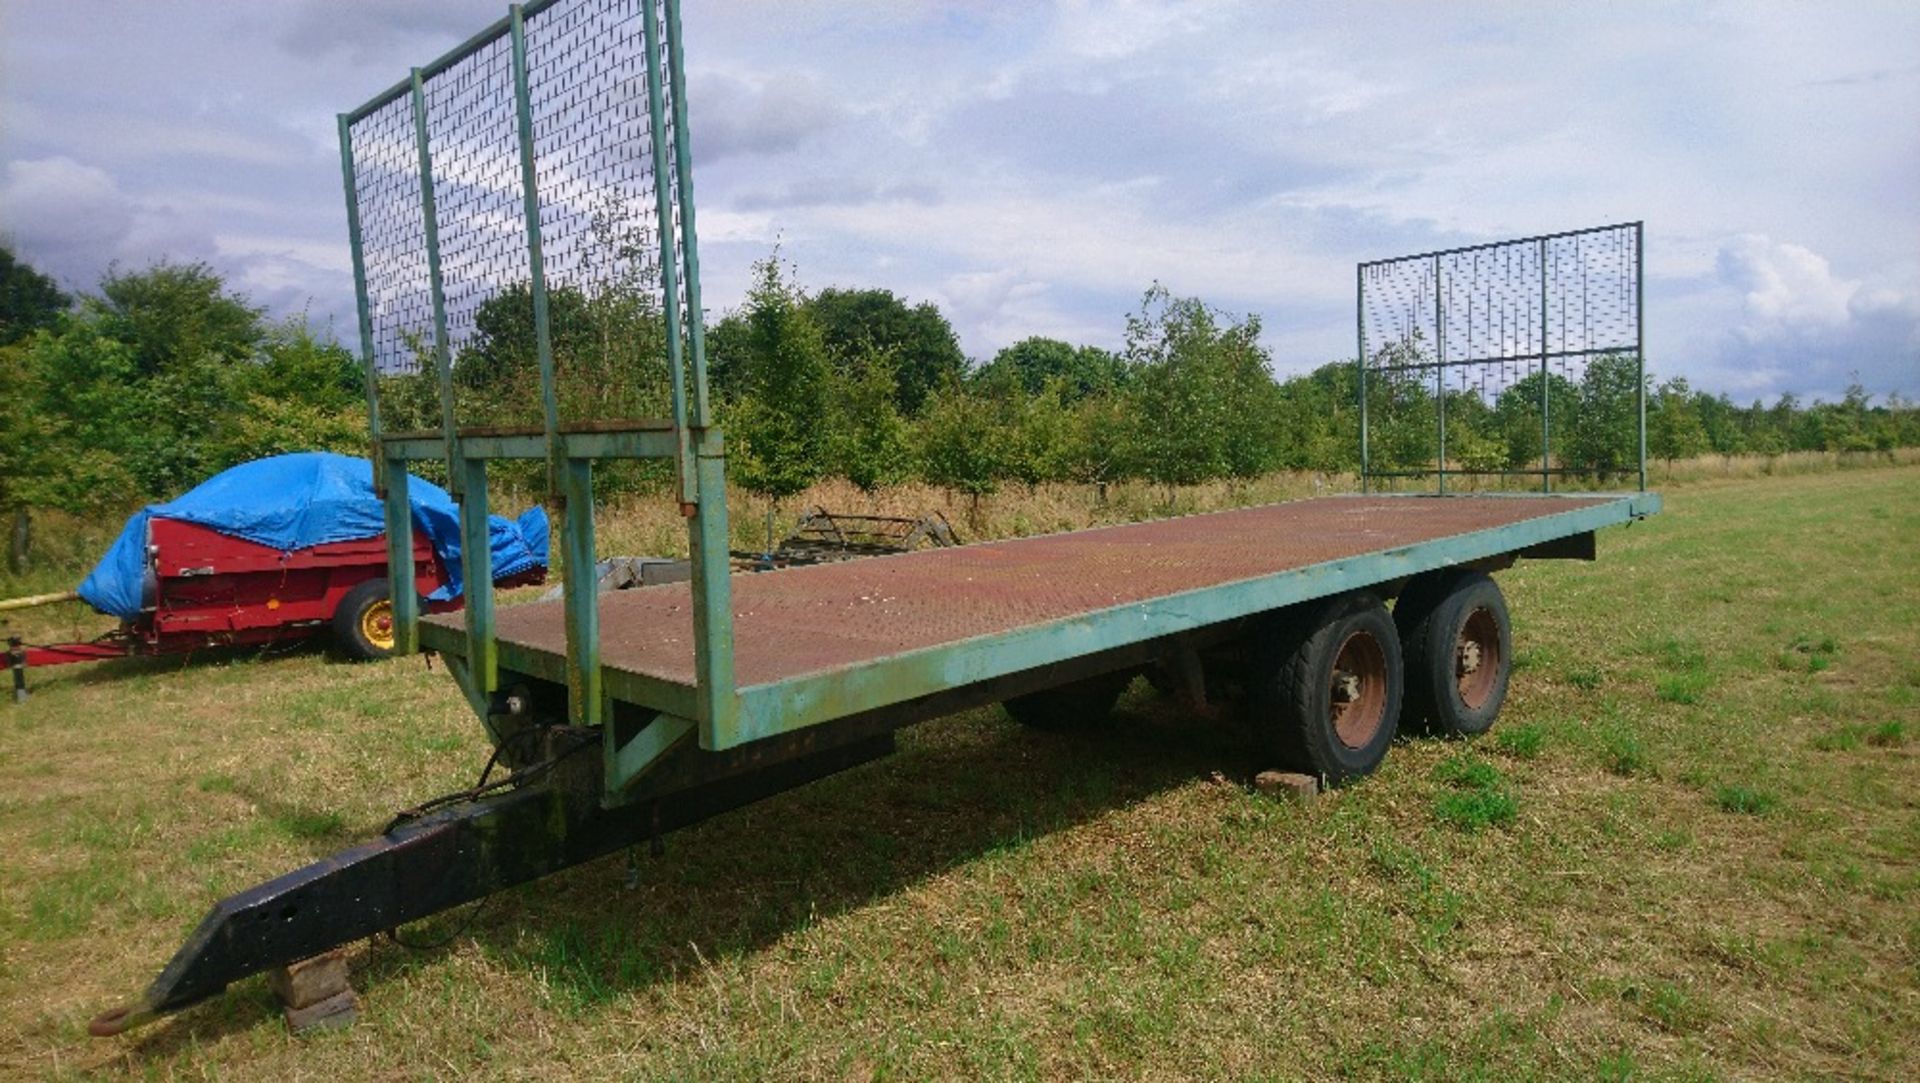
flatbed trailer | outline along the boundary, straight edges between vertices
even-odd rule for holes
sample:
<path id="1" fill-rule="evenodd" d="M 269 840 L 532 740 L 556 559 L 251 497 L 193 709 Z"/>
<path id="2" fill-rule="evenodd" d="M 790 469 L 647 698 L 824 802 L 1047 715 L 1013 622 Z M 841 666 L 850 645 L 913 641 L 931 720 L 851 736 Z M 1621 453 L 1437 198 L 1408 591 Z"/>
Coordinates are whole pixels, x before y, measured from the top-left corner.
<path id="1" fill-rule="evenodd" d="M 1138 668 L 1180 648 L 1168 641 L 1187 635 L 1218 636 L 1240 622 L 1335 594 L 1368 589 L 1390 599 L 1413 577 L 1456 568 L 1501 568 L 1524 556 L 1593 556 L 1595 531 L 1647 515 L 1658 508 L 1657 495 L 1480 494 L 1338 496 L 733 577 L 733 663 L 741 701 L 736 732 L 747 742 L 964 688 L 984 703 L 1008 698 L 995 681 L 1011 678 L 1024 687 L 1055 666 Z M 698 693 L 690 585 L 683 582 L 605 595 L 599 610 L 601 679 L 615 700 L 686 718 L 695 714 Z M 513 606 L 498 614 L 496 648 L 502 668 L 558 686 L 566 681 L 565 607 L 555 601 Z M 423 619 L 421 645 L 453 655 L 465 654 L 465 628 L 455 614 Z"/>
<path id="2" fill-rule="evenodd" d="M 91 1022 L 92 1033 L 108 1036 L 216 994 L 230 983 L 668 833 L 891 752 L 897 728 L 991 702 L 1029 726 L 1098 726 L 1128 682 L 1146 673 L 1204 714 L 1234 702 L 1267 759 L 1342 785 L 1371 773 L 1403 724 L 1451 736 L 1484 732 L 1504 701 L 1514 651 L 1505 603 L 1488 574 L 1524 558 L 1595 559 L 1598 531 L 1657 512 L 1657 494 L 1551 492 L 1572 470 L 1556 458 L 1542 390 L 1540 492 L 1376 493 L 1369 488 L 1473 473 L 1446 453 L 1446 401 L 1467 374 L 1509 382 L 1619 352 L 1639 366 L 1639 226 L 1562 234 L 1359 267 L 1362 493 L 846 562 L 733 575 L 728 545 L 725 446 L 708 398 L 677 0 L 554 0 L 526 5 L 339 121 L 374 446 L 390 522 L 404 522 L 408 464 L 445 460 L 468 536 L 485 525 L 490 461 L 544 460 L 562 518 L 564 598 L 503 608 L 475 589 L 461 615 L 420 615 L 410 591 L 394 595 L 396 649 L 438 651 L 494 747 L 474 788 L 415 806 L 375 839 L 219 902 L 143 994 Z M 587 206 L 603 206 L 583 177 L 626 206 L 646 197 L 657 217 L 622 248 L 654 277 L 672 417 L 665 420 L 560 421 L 563 375 L 543 298 L 555 282 L 584 292 L 610 280 L 578 251 Z M 691 553 L 690 580 L 598 595 L 594 588 L 594 464 L 617 458 L 670 459 Z M 440 235 L 458 265 L 487 265 L 495 290 L 524 287 L 532 302 L 542 419 L 532 426 L 461 425 L 451 375 L 485 289 L 444 280 Z M 1434 453 L 1423 466 L 1368 452 L 1370 393 L 1418 379 L 1438 390 Z M 381 385 L 425 340 L 441 392 L 439 430 L 383 431 Z M 517 173 L 491 190 L 514 192 L 522 208 L 525 281 L 500 283 L 501 209 L 473 196 L 478 166 L 469 148 L 517 148 Z M 1602 294 L 1628 305 L 1630 319 L 1590 319 Z M 470 546 L 469 583 L 488 583 L 484 546 Z M 460 163 L 456 182 L 435 177 L 436 146 Z M 389 574 L 405 576 L 409 555 L 396 544 Z M 1457 288 L 1468 297 L 1466 319 L 1447 307 Z M 1593 281 L 1630 267 L 1630 283 Z"/>

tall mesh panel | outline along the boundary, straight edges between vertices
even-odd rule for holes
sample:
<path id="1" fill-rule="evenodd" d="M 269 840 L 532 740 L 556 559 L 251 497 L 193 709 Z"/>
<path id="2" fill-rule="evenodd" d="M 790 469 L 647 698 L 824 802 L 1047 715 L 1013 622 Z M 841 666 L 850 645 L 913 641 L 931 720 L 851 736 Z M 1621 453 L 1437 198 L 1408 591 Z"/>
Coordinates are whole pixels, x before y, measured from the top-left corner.
<path id="1" fill-rule="evenodd" d="M 1368 479 L 1432 479 L 1443 489 L 1450 474 L 1477 478 L 1532 478 L 1534 484 L 1550 488 L 1556 476 L 1576 474 L 1601 480 L 1638 470 L 1641 420 L 1640 228 L 1637 223 L 1470 247 L 1359 265 L 1359 344 L 1366 398 L 1364 443 Z"/>
<path id="2" fill-rule="evenodd" d="M 434 330 L 425 231 L 420 165 L 411 100 L 404 96 L 383 104 L 352 125 L 350 140 L 366 285 L 366 303 L 372 331 L 373 360 L 379 377 L 383 426 L 391 430 L 421 429 L 438 424 L 438 411 L 433 382 Z"/>
<path id="3" fill-rule="evenodd" d="M 670 159 L 672 110 L 665 75 L 664 5 L 658 0 L 559 0 L 525 7 L 526 77 L 539 231 L 560 417 L 563 423 L 665 417 L 671 409 L 658 196 L 664 184 L 672 224 L 678 221 L 678 195 Z M 459 425 L 538 426 L 542 416 L 532 271 L 511 38 L 505 22 L 423 74 L 427 142 L 447 339 Z M 420 155 L 410 89 L 404 84 L 349 117 L 349 143 L 383 426 L 390 430 L 438 426 L 434 326 Z M 646 65 L 646 21 L 661 31 L 662 101 L 669 169 L 656 177 Z M 683 289 L 676 289 L 676 312 L 684 311 Z"/>

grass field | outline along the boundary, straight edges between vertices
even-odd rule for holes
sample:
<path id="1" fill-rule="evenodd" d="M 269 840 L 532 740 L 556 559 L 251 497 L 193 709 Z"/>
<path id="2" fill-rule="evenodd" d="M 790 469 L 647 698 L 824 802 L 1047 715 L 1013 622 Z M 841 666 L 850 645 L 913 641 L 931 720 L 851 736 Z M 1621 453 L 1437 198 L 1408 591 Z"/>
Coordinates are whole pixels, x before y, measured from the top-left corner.
<path id="1" fill-rule="evenodd" d="M 1070 737 L 1023 731 L 989 709 L 907 730 L 898 756 L 673 837 L 664 856 L 583 866 L 410 934 L 452 942 L 421 953 L 384 941 L 354 949 L 362 1020 L 346 1033 L 291 1038 L 261 981 L 123 1040 L 87 1040 L 85 1019 L 144 985 L 214 899 L 378 831 L 394 808 L 469 781 L 484 752 L 452 682 L 417 658 L 354 667 L 312 651 L 46 670 L 33 701 L 0 717 L 0 1078 L 116 1073 L 166 1077 L 1062 1078 L 1920 1078 L 1920 469 L 1904 466 L 1772 477 L 1696 478 L 1669 493 L 1666 515 L 1603 535 L 1598 564 L 1526 563 L 1501 577 L 1514 612 L 1519 669 L 1502 724 L 1477 742 L 1402 741 L 1375 778 L 1300 807 L 1250 794 L 1251 746 L 1229 725 L 1191 723 L 1138 684 L 1111 735 Z"/>

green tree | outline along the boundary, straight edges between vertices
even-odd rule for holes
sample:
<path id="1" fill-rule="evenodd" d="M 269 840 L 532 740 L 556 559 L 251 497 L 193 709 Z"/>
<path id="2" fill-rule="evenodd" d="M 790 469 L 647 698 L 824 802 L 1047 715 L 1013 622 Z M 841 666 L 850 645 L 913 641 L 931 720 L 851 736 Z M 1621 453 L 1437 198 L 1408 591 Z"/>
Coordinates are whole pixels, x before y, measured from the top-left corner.
<path id="1" fill-rule="evenodd" d="M 874 350 L 891 356 L 896 374 L 896 401 L 903 415 L 915 415 L 929 394 L 966 374 L 967 363 L 950 323 L 932 302 L 911 305 L 886 289 L 846 289 L 829 287 L 803 301 L 807 313 L 818 327 L 829 355 L 843 368 Z M 723 345 L 730 332 L 722 332 Z"/>
<path id="2" fill-rule="evenodd" d="M 220 276 L 204 263 L 182 265 L 162 261 L 140 272 L 108 271 L 101 281 L 99 297 L 90 300 L 102 333 L 129 346 L 137 369 L 145 377 L 196 366 L 238 363 L 253 357 L 265 330 L 263 312 L 244 297 L 229 292 Z"/>
<path id="3" fill-rule="evenodd" d="M 738 377 L 742 390 L 731 409 L 727 423 L 735 453 L 730 458 L 735 481 L 777 502 L 806 489 L 822 476 L 828 464 L 829 397 L 832 374 L 822 333 L 806 309 L 804 296 L 775 254 L 755 264 L 754 281 L 741 314 L 745 328 Z"/>
<path id="4" fill-rule="evenodd" d="M 1648 404 L 1648 454 L 1667 461 L 1669 477 L 1676 459 L 1689 458 L 1704 453 L 1709 447 L 1707 431 L 1701 420 L 1692 391 L 1684 377 L 1674 377 L 1658 385 Z"/>
<path id="5" fill-rule="evenodd" d="M 923 481 L 968 496 L 970 521 L 978 529 L 981 499 L 997 490 L 999 480 L 1008 475 L 1008 433 L 997 423 L 995 404 L 956 381 L 930 396 L 914 427 L 915 449 Z"/>
<path id="6" fill-rule="evenodd" d="M 1092 395 L 1112 393 L 1125 383 L 1126 369 L 1120 358 L 1096 347 L 1076 347 L 1056 339 L 1033 336 L 1002 349 L 974 378 L 994 382 L 1007 379 L 1015 381 L 1029 395 L 1038 394 L 1050 383 L 1059 381 L 1064 402 L 1073 403 Z"/>
<path id="7" fill-rule="evenodd" d="M 0 244 L 0 346 L 19 342 L 36 330 L 50 327 L 71 307 L 72 299 L 51 279 L 17 257 L 10 246 Z"/>
<path id="8" fill-rule="evenodd" d="M 1310 373 L 1288 379 L 1280 384 L 1278 409 L 1281 429 L 1278 466 L 1325 472 L 1359 469 L 1359 412 L 1358 373 L 1353 360 L 1343 360 L 1324 364 Z"/>
<path id="9" fill-rule="evenodd" d="M 1608 355 L 1590 360 L 1580 385 L 1577 413 L 1570 433 L 1569 454 L 1574 466 L 1602 478 L 1639 468 L 1639 395 L 1641 388 L 1640 364 L 1632 356 Z"/>
<path id="10" fill-rule="evenodd" d="M 339 344 L 320 340 L 302 317 L 270 326 L 261 343 L 260 358 L 231 372 L 229 391 L 237 408 L 226 412 L 211 437 L 210 460 L 220 468 L 283 452 L 317 450 L 364 455 L 368 437 L 364 389 L 359 363 Z"/>
<path id="11" fill-rule="evenodd" d="M 898 483 L 910 475 L 913 463 L 908 427 L 899 412 L 895 398 L 897 383 L 890 356 L 871 350 L 848 367 L 831 374 L 829 437 L 827 472 L 844 477 L 866 493 Z"/>
<path id="12" fill-rule="evenodd" d="M 1410 340 L 1388 344 L 1372 355 L 1366 377 L 1369 465 L 1374 471 L 1422 471 L 1434 468 L 1438 446 L 1438 421 L 1430 370 L 1404 367 L 1422 363 L 1426 355 L 1424 343 L 1417 336 Z"/>
<path id="13" fill-rule="evenodd" d="M 1072 405 L 1062 455 L 1064 476 L 1071 480 L 1096 486 L 1098 500 L 1104 505 L 1111 483 L 1139 474 L 1139 457 L 1135 443 L 1139 428 L 1131 414 L 1131 400 L 1119 393 L 1084 397 Z"/>
<path id="14" fill-rule="evenodd" d="M 1140 311 L 1127 320 L 1127 359 L 1132 372 L 1130 391 L 1137 427 L 1136 444 L 1144 477 L 1165 486 L 1170 504 L 1177 487 L 1224 476 L 1247 477 L 1270 465 L 1275 401 L 1265 351 L 1258 345 L 1259 321 L 1251 315 L 1237 321 L 1194 298 L 1176 298 L 1158 283 L 1145 293 Z"/>
<path id="15" fill-rule="evenodd" d="M 1555 466 L 1565 467 L 1567 463 L 1570 435 L 1576 428 L 1580 402 L 1579 386 L 1559 373 L 1533 371 L 1501 392 L 1495 400 L 1493 422 L 1503 440 L 1507 452 L 1506 465 L 1514 469 L 1529 469 L 1541 465 L 1544 439 L 1550 439 L 1551 460 Z M 1546 414 L 1543 428 L 1542 403 L 1544 383 Z"/>

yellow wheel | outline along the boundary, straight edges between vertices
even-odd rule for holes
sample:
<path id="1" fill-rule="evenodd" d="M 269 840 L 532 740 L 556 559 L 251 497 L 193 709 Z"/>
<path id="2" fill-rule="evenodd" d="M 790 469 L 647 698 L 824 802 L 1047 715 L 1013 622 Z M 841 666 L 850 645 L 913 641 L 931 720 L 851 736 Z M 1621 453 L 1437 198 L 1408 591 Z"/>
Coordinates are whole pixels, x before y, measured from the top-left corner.
<path id="1" fill-rule="evenodd" d="M 390 599 L 382 599 L 366 609 L 362 614 L 360 621 L 361 634 L 364 638 L 382 651 L 390 654 L 396 641 L 393 624 L 393 608 Z"/>
<path id="2" fill-rule="evenodd" d="M 348 591 L 333 615 L 332 624 L 335 640 L 345 654 L 357 659 L 372 659 L 391 656 L 396 642 L 392 603 L 389 598 L 387 581 L 383 578 L 364 580 Z"/>

